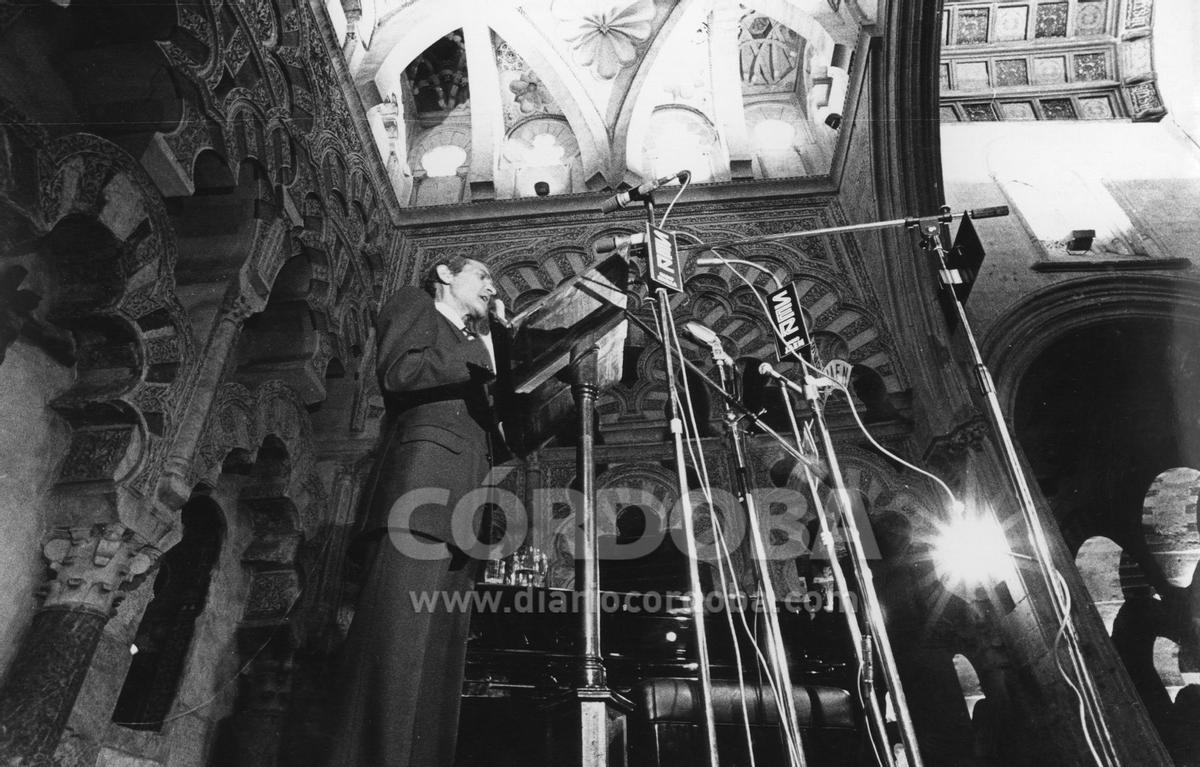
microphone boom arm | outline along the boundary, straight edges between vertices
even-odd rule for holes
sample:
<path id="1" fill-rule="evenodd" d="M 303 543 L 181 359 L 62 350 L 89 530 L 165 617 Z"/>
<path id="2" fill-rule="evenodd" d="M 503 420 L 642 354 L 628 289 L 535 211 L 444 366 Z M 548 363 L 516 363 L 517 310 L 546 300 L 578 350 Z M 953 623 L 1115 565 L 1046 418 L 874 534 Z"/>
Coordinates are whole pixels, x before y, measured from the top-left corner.
<path id="1" fill-rule="evenodd" d="M 911 227 L 919 225 L 927 219 L 918 217 L 894 219 L 890 220 L 791 232 L 730 240 L 714 243 L 698 243 L 678 246 L 680 251 L 709 250 L 824 235 L 870 231 L 898 227 Z M 996 217 L 1009 215 L 1009 209 L 1006 205 L 953 212 L 946 212 L 927 218 L 938 223 L 948 223 L 957 217 L 969 216 L 973 219 Z"/>

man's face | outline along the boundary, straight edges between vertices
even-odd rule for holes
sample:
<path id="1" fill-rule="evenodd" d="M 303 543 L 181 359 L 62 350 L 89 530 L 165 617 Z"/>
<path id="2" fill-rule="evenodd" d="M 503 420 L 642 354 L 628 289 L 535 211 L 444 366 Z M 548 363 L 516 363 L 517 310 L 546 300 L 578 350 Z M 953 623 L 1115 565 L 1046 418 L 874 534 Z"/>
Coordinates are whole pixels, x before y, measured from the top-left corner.
<path id="1" fill-rule="evenodd" d="M 468 260 L 457 274 L 450 275 L 444 295 L 444 301 L 454 310 L 465 316 L 482 319 L 487 317 L 490 303 L 497 293 L 489 269 L 483 264 L 473 260 Z"/>

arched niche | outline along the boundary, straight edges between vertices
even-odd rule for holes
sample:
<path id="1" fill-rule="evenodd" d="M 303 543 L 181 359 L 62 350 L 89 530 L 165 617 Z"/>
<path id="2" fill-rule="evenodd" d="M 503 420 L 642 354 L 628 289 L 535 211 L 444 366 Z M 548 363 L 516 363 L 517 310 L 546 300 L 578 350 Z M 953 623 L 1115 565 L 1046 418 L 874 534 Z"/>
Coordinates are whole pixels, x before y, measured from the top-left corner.
<path id="1" fill-rule="evenodd" d="M 601 170 L 607 161 L 608 138 L 599 113 L 590 100 L 578 75 L 563 58 L 546 49 L 526 16 L 514 7 L 494 6 L 496 13 L 488 20 L 491 26 L 506 132 L 512 132 L 522 121 L 542 114 L 559 118 L 568 125 L 579 154 L 579 167 L 575 179 L 578 191 L 598 188 L 605 184 Z"/>
<path id="2" fill-rule="evenodd" d="M 235 413 L 252 416 L 253 423 L 247 425 L 252 450 L 232 447 L 223 462 L 226 474 L 238 473 L 237 481 L 221 484 L 230 490 L 237 509 L 237 533 L 225 579 L 235 584 L 229 595 L 241 608 L 222 625 L 224 645 L 229 652 L 222 665 L 233 667 L 235 678 L 223 680 L 219 703 L 210 716 L 217 722 L 215 738 L 209 743 L 211 763 L 248 764 L 267 754 L 275 754 L 285 747 L 289 729 L 281 726 L 292 712 L 291 695 L 300 664 L 294 661 L 301 635 L 298 626 L 305 578 L 311 556 L 305 555 L 306 479 L 310 464 L 311 436 L 284 412 L 295 403 L 276 387 L 266 387 L 251 402 L 239 401 L 243 408 L 223 411 L 225 422 Z"/>
<path id="3" fill-rule="evenodd" d="M 0 54 L 0 68 L 21 74 L 23 89 L 6 89 L 24 102 L 16 105 L 36 121 L 62 133 L 87 133 L 122 143 L 134 157 L 140 155 L 157 131 L 170 131 L 182 117 L 183 106 L 170 60 L 160 44 L 169 38 L 181 12 L 176 2 L 162 2 L 140 13 L 133 8 L 99 2 L 24 9 L 5 26 L 6 44 Z"/>
<path id="4" fill-rule="evenodd" d="M 181 509 L 182 539 L 160 558 L 154 581 L 154 596 L 143 614 L 130 648 L 133 657 L 111 715 L 113 724 L 130 729 L 160 732 L 167 722 L 176 703 L 176 697 L 186 671 L 198 617 L 206 609 L 209 587 L 225 533 L 222 510 L 214 501 L 204 495 L 195 495 Z"/>
<path id="5" fill-rule="evenodd" d="M 1121 599 L 1110 622 L 1112 642 L 1160 735 L 1166 742 L 1177 736 L 1171 697 L 1163 682 L 1164 637 L 1179 645 L 1179 661 L 1195 656 L 1196 640 L 1181 630 L 1197 612 L 1193 579 L 1196 563 L 1176 553 L 1175 544 L 1187 541 L 1174 503 L 1169 503 L 1172 469 L 1200 466 L 1194 430 L 1180 425 L 1195 423 L 1199 412 L 1194 397 L 1182 394 L 1200 384 L 1187 329 L 1196 327 L 1192 305 L 1173 280 L 1147 276 L 1125 281 L 1119 310 L 1099 299 L 1117 286 L 1107 278 L 1071 281 L 1025 299 L 1023 316 L 1010 315 L 989 335 L 989 357 L 1000 372 L 1000 393 L 1012 403 L 1014 431 L 1041 493 L 1046 499 L 1069 548 L 1086 553 L 1084 541 L 1102 535 L 1121 549 L 1117 566 Z M 1181 472 L 1178 492 L 1189 495 L 1192 473 Z M 1071 294 L 1073 301 L 1051 305 L 1048 298 Z M 1013 334 L 1020 325 L 1027 333 L 1018 345 Z"/>
<path id="6" fill-rule="evenodd" d="M 248 483 L 261 487 L 253 492 L 245 492 L 246 497 L 286 497 L 292 499 L 299 515 L 299 528 L 308 536 L 315 535 L 326 497 L 322 482 L 313 473 L 315 454 L 312 425 L 307 408 L 294 390 L 279 380 L 271 380 L 252 390 L 235 383 L 224 383 L 216 398 L 210 427 L 198 452 L 194 473 L 205 486 L 214 487 L 222 474 L 242 476 L 243 491 Z"/>
<path id="7" fill-rule="evenodd" d="M 745 109 L 746 129 L 755 160 L 755 175 L 762 178 L 784 178 L 820 174 L 828 171 L 831 152 L 831 141 L 817 132 L 797 105 L 786 101 L 766 100 L 747 105 Z"/>
<path id="8" fill-rule="evenodd" d="M 469 105 L 455 109 L 444 123 L 421 134 L 414 143 L 409 153 L 409 165 L 413 174 L 413 194 L 410 204 L 418 206 L 456 203 L 467 201 L 469 194 L 465 176 L 471 165 L 472 146 Z"/>
<path id="9" fill-rule="evenodd" d="M 310 406 L 310 414 L 315 432 L 331 436 L 354 431 L 361 431 L 365 425 L 358 417 L 362 398 L 366 396 L 365 377 L 373 377 L 373 371 L 364 371 L 361 350 L 356 353 L 351 349 L 346 359 L 335 356 L 330 359 L 325 367 L 323 385 L 326 395 L 323 400 Z"/>
<path id="10" fill-rule="evenodd" d="M 691 184 L 731 180 L 727 153 L 710 118 L 692 108 L 674 106 L 664 106 L 653 110 L 642 149 L 640 166 L 645 168 L 648 176 L 657 177 L 669 176 L 687 168 L 692 174 Z"/>
<path id="11" fill-rule="evenodd" d="M 609 499 L 605 506 L 607 510 L 598 521 L 602 551 L 636 553 L 640 556 L 621 559 L 600 557 L 600 583 L 602 588 L 619 591 L 689 591 L 688 561 L 679 544 L 682 538 L 669 532 L 672 525 L 681 528 L 682 522 L 671 515 L 678 510 L 678 475 L 668 468 L 638 464 L 624 464 L 605 471 L 596 480 L 597 491 Z"/>
<path id="12" fill-rule="evenodd" d="M 57 364 L 74 370 L 70 388 L 54 393 L 51 405 L 72 427 L 71 445 L 59 467 L 61 481 L 72 484 L 85 479 L 136 484 L 138 491 L 148 493 L 148 448 L 173 428 L 172 398 L 195 354 L 195 339 L 173 289 L 172 273 L 177 259 L 174 237 L 161 195 L 140 165 L 122 149 L 94 135 L 80 134 L 58 139 L 40 138 L 18 165 L 37 164 L 37 189 L 20 186 L 35 179 L 16 172 L 6 195 L 28 201 L 23 207 L 37 211 L 37 233 L 3 256 L 7 267 L 15 263 L 28 272 L 21 286 L 41 299 L 22 328 Z"/>
<path id="13" fill-rule="evenodd" d="M 832 46 L 828 33 L 808 15 L 789 3 L 767 2 L 746 7 L 738 25 L 738 46 L 742 102 L 747 139 L 754 156 L 756 177 L 772 178 L 828 173 L 836 133 L 822 122 L 829 112 L 840 114 L 846 86 L 845 71 L 828 66 Z"/>
<path id="14" fill-rule="evenodd" d="M 975 706 L 984 696 L 979 675 L 971 661 L 964 654 L 956 653 L 952 660 L 962 693 L 964 702 L 969 716 L 973 715 Z"/>
<path id="15" fill-rule="evenodd" d="M 334 352 L 332 339 L 322 326 L 322 316 L 312 306 L 312 297 L 326 291 L 328 270 L 317 262 L 324 259 L 322 252 L 302 248 L 301 253 L 288 260 L 280 270 L 264 310 L 245 321 L 238 343 L 235 379 L 251 387 L 276 379 L 286 381 L 307 404 L 314 404 L 326 398 L 325 381 L 326 367 Z"/>
<path id="16" fill-rule="evenodd" d="M 72 214 L 61 219 L 37 245 L 38 256 L 25 283 L 28 288 L 42 295 L 43 301 L 36 312 L 48 323 L 43 326 L 51 350 L 61 349 L 63 363 L 75 364 L 77 377 L 72 388 L 75 400 L 81 394 L 107 389 L 111 394 L 128 393 L 142 378 L 146 355 L 142 336 L 136 324 L 112 311 L 114 297 L 121 295 L 130 277 L 126 264 L 127 246 L 105 225 L 90 215 Z"/>
<path id="17" fill-rule="evenodd" d="M 540 117 L 523 121 L 508 132 L 501 155 L 497 181 L 497 196 L 502 197 L 533 197 L 585 191 L 579 143 L 565 118 Z M 546 185 L 542 194 L 537 191 L 539 182 Z"/>
<path id="18" fill-rule="evenodd" d="M 1143 501 L 1141 526 L 1147 546 L 1168 585 L 1178 588 L 1189 588 L 1195 578 L 1200 557 L 1200 535 L 1197 531 L 1198 515 L 1197 509 L 1200 498 L 1200 470 L 1189 467 L 1172 467 L 1159 473 L 1147 488 Z"/>
<path id="19" fill-rule="evenodd" d="M 1121 576 L 1122 548 L 1106 536 L 1094 536 L 1083 542 L 1075 556 L 1076 566 L 1092 601 L 1104 622 L 1107 631 L 1111 635 L 1116 615 L 1125 598 L 1122 589 Z"/>
<path id="20" fill-rule="evenodd" d="M 1105 534 L 1142 561 L 1142 511 L 1144 495 L 1159 472 L 1172 467 L 1200 465 L 1196 436 L 1179 425 L 1195 423 L 1200 411 L 1196 398 L 1182 394 L 1200 385 L 1200 366 L 1179 364 L 1178 354 L 1189 352 L 1174 345 L 1173 323 L 1150 317 L 1110 318 L 1059 333 L 1030 360 L 1016 386 L 1012 409 L 1015 434 L 1029 461 L 1033 476 L 1054 510 L 1069 546 L 1075 547 L 1092 534 Z"/>
<path id="21" fill-rule="evenodd" d="M 189 197 L 171 200 L 169 209 L 178 244 L 178 256 L 175 274 L 176 292 L 201 337 L 205 336 L 217 318 L 228 288 L 255 249 L 256 239 L 269 226 L 277 211 L 278 202 L 269 175 L 264 166 L 253 160 L 236 165 L 236 178 L 228 162 L 213 150 L 201 152 L 196 161 L 197 184 L 195 193 Z"/>

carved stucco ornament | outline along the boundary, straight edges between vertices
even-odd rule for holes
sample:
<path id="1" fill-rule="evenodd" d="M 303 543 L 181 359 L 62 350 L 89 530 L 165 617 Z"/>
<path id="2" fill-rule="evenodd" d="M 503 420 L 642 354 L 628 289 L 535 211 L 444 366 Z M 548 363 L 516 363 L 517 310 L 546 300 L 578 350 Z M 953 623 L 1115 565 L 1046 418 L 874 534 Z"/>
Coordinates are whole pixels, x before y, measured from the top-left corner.
<path id="1" fill-rule="evenodd" d="M 654 14 L 653 0 L 556 0 L 551 7 L 560 22 L 560 32 L 571 47 L 577 64 L 591 69 L 597 77 L 608 81 L 637 60 L 638 45 L 648 39 Z"/>
<path id="2" fill-rule="evenodd" d="M 121 587 L 135 577 L 148 571 L 157 557 L 157 549 L 139 541 L 134 533 L 117 522 L 92 526 L 61 529 L 44 545 L 43 552 L 56 577 L 46 584 L 44 607 L 66 607 L 89 610 L 108 616 L 115 608 L 121 595 Z"/>

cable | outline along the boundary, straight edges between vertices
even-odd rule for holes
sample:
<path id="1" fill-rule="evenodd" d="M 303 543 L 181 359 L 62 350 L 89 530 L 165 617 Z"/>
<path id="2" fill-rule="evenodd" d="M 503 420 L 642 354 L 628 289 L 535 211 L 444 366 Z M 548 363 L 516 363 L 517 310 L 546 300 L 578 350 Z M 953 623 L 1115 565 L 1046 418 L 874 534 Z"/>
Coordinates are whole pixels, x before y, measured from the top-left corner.
<path id="1" fill-rule="evenodd" d="M 1069 620 L 1061 620 L 1052 648 L 1058 672 L 1076 696 L 1079 703 L 1079 714 L 1086 743 L 1096 763 L 1102 766 L 1106 763 L 1098 753 L 1090 732 L 1086 702 L 1082 691 L 1071 679 L 1066 670 L 1062 665 L 1059 653 L 1059 646 L 1069 626 Z M 1050 570 L 1054 579 L 1055 588 L 1059 591 L 1059 596 L 1066 604 L 1068 617 L 1071 602 L 1069 592 L 1060 572 L 1055 568 Z M 1072 653 L 1072 649 L 1068 643 L 1068 654 Z"/>
<path id="2" fill-rule="evenodd" d="M 899 462 L 934 480 L 947 494 L 951 500 L 951 504 L 956 507 L 960 505 L 949 487 L 937 477 L 905 461 L 884 448 L 867 432 L 859 416 L 847 389 L 838 382 L 834 381 L 834 385 L 846 393 L 851 409 L 860 428 L 870 441 L 887 455 L 891 455 Z M 749 287 L 765 316 L 770 317 L 770 313 L 758 291 L 739 271 L 730 267 L 731 271 Z M 890 756 L 890 750 L 887 746 L 887 740 L 886 731 L 881 731 L 872 737 L 873 748 L 877 759 L 883 758 L 876 746 L 875 737 L 882 739 L 886 752 Z M 814 366 L 800 355 L 793 352 L 793 356 L 806 368 L 815 372 L 820 378 L 825 378 L 824 371 Z M 873 697 L 870 702 L 863 699 L 863 692 L 859 690 L 860 703 L 866 707 L 875 702 Z M 728 259 L 715 250 L 709 249 L 712 253 L 724 262 L 728 263 Z M 775 335 L 779 336 L 778 330 L 773 323 L 768 323 Z M 815 488 L 810 480 L 810 489 L 817 499 Z M 843 524 L 854 524 L 849 520 L 843 520 Z M 860 657 L 860 674 L 863 661 Z M 831 557 L 837 554 L 831 551 Z M 839 584 L 839 588 L 846 588 Z M 889 757 L 888 764 L 892 763 Z"/>
<path id="3" fill-rule="evenodd" d="M 674 370 L 671 340 L 674 324 L 669 298 L 665 288 L 659 288 L 656 294 L 658 298 L 655 313 L 655 320 L 663 346 L 668 394 L 669 429 L 674 443 L 675 466 L 679 490 L 680 508 L 688 562 L 689 587 L 693 596 L 691 608 L 694 623 L 700 680 L 700 696 L 703 708 L 709 765 L 718 767 L 719 760 L 714 707 L 712 699 L 712 682 L 705 616 L 705 602 L 700 575 L 694 511 L 689 503 L 690 485 L 687 476 L 684 449 L 684 418 Z M 646 206 L 648 220 L 652 221 L 652 203 Z"/>
<path id="4" fill-rule="evenodd" d="M 686 175 L 678 191 L 672 200 L 663 216 L 661 218 L 658 225 L 660 228 L 665 226 L 667 220 L 675 204 L 681 197 L 684 191 L 690 183 L 692 176 L 691 171 L 685 171 Z"/>
<path id="5" fill-rule="evenodd" d="M 694 466 L 698 468 L 701 489 L 710 510 L 710 520 L 718 553 L 718 575 L 723 593 L 728 600 L 729 587 L 724 568 L 728 567 L 731 578 L 736 576 L 723 528 L 715 511 L 708 469 L 702 449 L 696 451 L 694 443 L 699 441 L 699 430 L 688 381 L 685 373 L 683 377 L 687 417 L 684 421 L 685 437 L 690 428 L 692 438 L 685 441 Z M 727 610 L 726 619 L 734 646 L 735 663 L 738 673 L 742 712 L 748 752 L 753 763 L 753 751 L 746 698 L 740 646 L 731 611 Z M 675 353 L 681 360 L 683 355 L 673 317 L 668 306 L 667 313 L 670 318 L 671 333 L 663 335 L 666 354 Z M 744 613 L 740 613 L 741 620 L 761 662 L 766 663 L 746 623 Z M 720 556 L 723 548 L 724 557 Z"/>
<path id="6" fill-rule="evenodd" d="M 1053 645 L 1056 665 L 1060 674 L 1070 687 L 1079 701 L 1079 716 L 1087 746 L 1097 764 L 1104 765 L 1109 762 L 1099 754 L 1092 738 L 1092 728 L 1098 729 L 1103 736 L 1105 744 L 1115 752 L 1110 729 L 1101 713 L 1092 709 L 1102 705 L 1098 702 L 1089 707 L 1082 687 L 1094 688 L 1095 684 L 1075 640 L 1072 625 L 1070 598 L 1060 572 L 1047 564 L 1042 566 L 1050 572 L 1052 581 L 1051 600 L 1059 625 Z M 824 370 L 814 365 L 797 352 L 792 350 L 791 355 L 797 360 L 808 375 L 815 375 L 845 394 L 852 415 L 859 430 L 874 447 L 903 466 L 933 481 L 948 497 L 952 511 L 963 513 L 963 504 L 941 478 L 901 458 L 878 442 L 865 426 L 848 388 L 840 382 L 827 377 Z M 736 269 L 731 266 L 733 259 L 728 259 L 712 247 L 707 250 L 721 260 L 734 274 L 748 286 L 766 317 L 771 315 L 758 290 Z M 1067 641 L 1067 650 L 1079 680 L 1076 684 L 1061 663 L 1059 647 L 1065 637 Z M 768 322 L 774 336 L 779 337 L 779 332 L 773 323 Z M 698 238 L 687 235 L 699 243 Z"/>
<path id="7" fill-rule="evenodd" d="M 796 351 L 791 351 L 792 356 L 806 369 L 830 382 L 833 386 L 845 394 L 852 413 L 860 431 L 876 449 L 903 466 L 926 477 L 937 484 L 949 498 L 953 509 L 961 509 L 961 502 L 945 482 L 935 475 L 905 460 L 879 443 L 870 433 L 862 420 L 849 390 L 841 383 L 825 377 L 824 371 L 812 364 Z M 756 287 L 737 270 L 729 267 L 731 271 L 748 286 L 767 318 L 771 316 L 766 304 Z M 710 250 L 715 256 L 726 262 L 733 261 L 715 250 Z M 783 340 L 773 323 L 767 322 L 773 334 Z"/>
<path id="8" fill-rule="evenodd" d="M 702 449 L 696 451 L 695 446 L 699 441 L 699 429 L 690 388 L 690 383 L 684 373 L 683 382 L 687 418 L 684 422 L 685 431 L 690 430 L 693 437 L 686 442 L 693 464 L 698 468 L 701 488 L 709 507 L 714 539 L 718 552 L 718 573 L 724 593 L 728 596 L 728 588 L 723 565 L 728 567 L 731 578 L 736 578 L 731 553 L 712 498 L 711 483 L 705 457 Z M 785 691 L 779 689 L 782 681 L 774 678 L 773 672 L 746 621 L 744 612 L 738 613 L 760 663 L 767 675 L 779 711 L 786 711 L 791 707 L 784 702 Z M 803 765 L 802 746 L 799 742 L 794 721 L 784 727 L 792 763 Z M 674 319 L 669 304 L 665 312 L 669 318 L 670 334 L 664 334 L 664 343 L 680 360 L 684 357 Z M 737 654 L 736 661 L 740 681 L 742 676 L 740 648 L 733 625 L 732 615 L 727 615 Z M 742 704 L 745 717 L 745 700 L 743 687 Z M 753 746 L 748 743 L 748 748 L 753 760 Z M 764 573 L 764 577 L 769 577 L 769 573 Z"/>
<path id="9" fill-rule="evenodd" d="M 894 761 L 887 737 L 886 725 L 881 722 L 882 713 L 878 709 L 878 700 L 865 689 L 866 663 L 871 662 L 861 650 L 864 646 L 863 633 L 856 615 L 847 615 L 847 628 L 854 646 L 857 660 L 856 683 L 855 695 L 864 712 L 870 712 L 866 717 L 867 732 L 878 764 L 892 766 Z M 854 612 L 849 596 L 849 585 L 844 571 L 838 559 L 835 539 L 812 471 L 806 468 L 804 474 L 816 510 L 820 539 L 826 550 L 837 587 L 843 598 L 843 610 Z M 781 389 L 781 395 L 788 403 L 788 413 L 794 429 L 798 432 L 787 389 Z M 811 444 L 811 421 L 805 432 L 805 438 Z M 884 749 L 882 753 L 879 748 L 881 740 Z"/>
<path id="10" fill-rule="evenodd" d="M 719 550 L 717 571 L 722 593 L 728 606 L 730 593 L 729 582 L 726 578 L 726 565 L 732 580 L 736 576 L 722 526 L 716 513 L 712 496 L 711 483 L 702 447 L 697 451 L 694 443 L 699 441 L 699 431 L 689 384 L 685 372 L 683 376 L 687 418 L 683 420 L 685 443 L 694 466 L 698 468 L 700 488 L 710 511 L 710 521 L 713 530 L 714 542 Z M 744 672 L 741 661 L 741 649 L 731 609 L 726 608 L 726 619 L 734 649 L 734 659 L 738 677 L 741 709 L 745 736 L 751 767 L 755 766 L 746 696 Z M 683 353 L 679 343 L 678 334 L 668 305 L 667 312 L 670 320 L 671 334 L 663 336 L 666 354 L 676 354 L 682 359 Z M 723 559 L 719 552 L 723 547 L 726 555 Z"/>
<path id="11" fill-rule="evenodd" d="M 882 765 L 885 763 L 879 747 L 878 738 L 881 734 L 876 733 L 874 727 L 867 725 L 868 736 L 875 758 L 877 764 Z M 860 705 L 864 705 L 863 700 L 866 694 L 864 691 L 865 685 L 865 678 L 864 676 L 865 664 L 860 660 L 857 667 L 856 676 L 856 691 L 858 694 Z M 885 742 L 884 745 L 886 749 L 890 745 Z"/>

